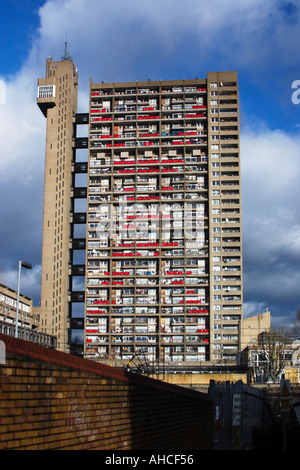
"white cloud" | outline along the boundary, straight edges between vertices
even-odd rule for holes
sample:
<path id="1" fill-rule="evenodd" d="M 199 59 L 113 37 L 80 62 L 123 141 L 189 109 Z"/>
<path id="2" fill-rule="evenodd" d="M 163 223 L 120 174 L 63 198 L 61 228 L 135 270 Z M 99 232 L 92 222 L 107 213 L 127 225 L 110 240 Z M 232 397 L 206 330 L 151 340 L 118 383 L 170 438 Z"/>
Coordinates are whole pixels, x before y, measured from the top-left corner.
<path id="1" fill-rule="evenodd" d="M 29 292 L 37 298 L 39 297 L 40 291 L 40 280 L 41 270 L 40 266 L 32 266 L 32 270 L 23 269 L 21 272 L 20 287 L 20 292 L 25 295 L 29 296 Z M 6 285 L 15 290 L 17 290 L 18 286 L 18 259 L 15 264 L 9 269 L 4 272 L 6 273 L 0 273 L 0 282 Z"/>
<path id="2" fill-rule="evenodd" d="M 16 178 L 21 174 L 23 178 L 31 178 L 34 173 L 39 172 L 43 159 L 40 158 L 42 150 L 44 146 L 44 123 L 41 118 L 41 114 L 37 107 L 36 100 L 36 78 L 30 70 L 23 70 L 21 73 L 5 82 L 6 94 L 6 102 L 0 108 L 0 181 Z"/>
<path id="3" fill-rule="evenodd" d="M 300 226 L 300 216 L 298 208 L 298 203 L 300 199 L 300 187 L 299 183 L 300 169 L 300 134 L 290 135 L 278 130 L 273 131 L 264 127 L 257 130 L 246 130 L 241 136 L 242 187 L 245 237 L 250 242 L 249 247 L 255 251 L 258 242 L 264 251 L 264 255 L 276 252 L 281 247 L 287 250 L 298 242 Z"/>
<path id="4" fill-rule="evenodd" d="M 5 104 L 0 106 L 0 186 L 1 216 L 0 235 L 1 241 L 0 274 L 1 282 L 15 288 L 18 258 L 27 260 L 34 265 L 34 270 L 28 278 L 29 282 L 23 284 L 25 294 L 39 298 L 39 279 L 38 273 L 41 255 L 41 236 L 42 218 L 45 135 L 45 119 L 36 104 L 36 89 L 38 73 L 33 63 L 29 61 L 15 76 L 5 77 L 5 83 L 6 99 Z M 43 71 L 45 67 L 45 61 L 43 57 Z"/>
<path id="5" fill-rule="evenodd" d="M 63 42 L 67 33 L 76 62 L 81 68 L 83 73 L 88 63 L 90 73 L 96 80 L 115 81 L 128 77 L 132 79 L 163 78 L 156 74 L 167 73 L 165 66 L 170 71 L 185 68 L 187 73 L 199 75 L 207 63 L 212 66 L 217 59 L 219 65 L 218 69 L 229 68 L 244 69 L 253 76 L 262 75 L 262 71 L 279 62 L 289 64 L 298 60 L 294 54 L 295 46 L 299 41 L 298 13 L 297 8 L 291 9 L 286 1 L 262 0 L 209 0 L 188 0 L 184 2 L 177 0 L 151 0 L 147 1 L 133 0 L 108 2 L 104 0 L 49 0 L 40 10 L 41 22 L 39 47 L 48 54 L 63 53 Z"/>
<path id="6" fill-rule="evenodd" d="M 300 198 L 300 134 L 291 135 L 279 130 L 273 131 L 264 126 L 255 129 L 246 129 L 241 136 L 243 215 L 244 277 L 244 287 L 246 302 L 245 311 L 253 311 L 257 306 L 258 299 L 266 305 L 272 304 L 277 307 L 276 316 L 277 321 L 284 315 L 289 318 L 291 324 L 294 313 L 292 305 L 300 304 L 299 286 L 300 282 L 300 216 L 298 206 Z"/>

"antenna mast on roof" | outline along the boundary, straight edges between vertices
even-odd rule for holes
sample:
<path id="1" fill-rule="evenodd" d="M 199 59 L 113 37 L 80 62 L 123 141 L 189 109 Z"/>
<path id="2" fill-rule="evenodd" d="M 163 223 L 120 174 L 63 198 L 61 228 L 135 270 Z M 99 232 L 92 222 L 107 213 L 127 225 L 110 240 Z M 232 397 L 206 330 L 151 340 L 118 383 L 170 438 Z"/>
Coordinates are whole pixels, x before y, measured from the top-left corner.
<path id="1" fill-rule="evenodd" d="M 72 60 L 72 58 L 69 53 L 68 50 L 67 34 L 66 33 L 66 37 L 64 45 L 64 54 L 65 55 L 61 56 L 61 60 Z"/>

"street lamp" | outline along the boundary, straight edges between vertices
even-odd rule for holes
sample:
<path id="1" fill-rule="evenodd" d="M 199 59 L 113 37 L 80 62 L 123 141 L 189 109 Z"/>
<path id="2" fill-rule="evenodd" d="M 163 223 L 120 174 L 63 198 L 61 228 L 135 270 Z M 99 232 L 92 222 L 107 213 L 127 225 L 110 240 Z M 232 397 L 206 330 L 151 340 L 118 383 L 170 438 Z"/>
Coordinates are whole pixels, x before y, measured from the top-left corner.
<path id="1" fill-rule="evenodd" d="M 21 273 L 21 268 L 23 267 L 27 269 L 32 269 L 32 265 L 21 260 L 19 260 L 18 274 L 18 278 L 17 297 L 17 308 L 16 312 L 15 329 L 15 338 L 19 337 L 18 336 L 18 325 L 19 307 L 20 287 Z"/>

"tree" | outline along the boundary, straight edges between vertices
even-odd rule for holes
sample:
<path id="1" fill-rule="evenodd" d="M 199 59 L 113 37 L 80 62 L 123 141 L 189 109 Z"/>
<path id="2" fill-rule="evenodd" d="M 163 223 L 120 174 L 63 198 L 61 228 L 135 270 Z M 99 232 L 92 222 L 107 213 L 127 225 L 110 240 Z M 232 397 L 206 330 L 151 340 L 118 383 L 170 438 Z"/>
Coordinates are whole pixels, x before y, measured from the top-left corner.
<path id="1" fill-rule="evenodd" d="M 259 335 L 257 343 L 254 347 L 257 357 L 257 359 L 255 367 L 257 372 L 259 372 L 273 382 L 276 382 L 283 371 L 286 365 L 290 363 L 292 350 L 291 351 L 292 338 L 289 332 L 282 329 L 272 329 L 269 331 L 265 331 Z"/>

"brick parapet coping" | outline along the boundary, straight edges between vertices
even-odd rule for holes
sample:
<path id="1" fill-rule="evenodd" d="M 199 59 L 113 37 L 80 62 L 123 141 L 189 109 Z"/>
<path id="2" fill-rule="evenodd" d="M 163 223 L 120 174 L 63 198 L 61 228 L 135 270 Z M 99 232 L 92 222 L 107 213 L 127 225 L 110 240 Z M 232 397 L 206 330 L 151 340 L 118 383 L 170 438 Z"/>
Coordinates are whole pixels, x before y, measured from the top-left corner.
<path id="1" fill-rule="evenodd" d="M 24 356 L 36 361 L 45 362 L 70 369 L 75 369 L 84 372 L 104 376 L 104 377 L 121 381 L 134 383 L 162 390 L 166 392 L 175 393 L 203 400 L 211 401 L 206 394 L 164 382 L 148 377 L 130 372 L 98 362 L 85 359 L 66 353 L 45 347 L 20 339 L 0 333 L 0 341 L 4 342 L 7 356 L 7 353 Z"/>

